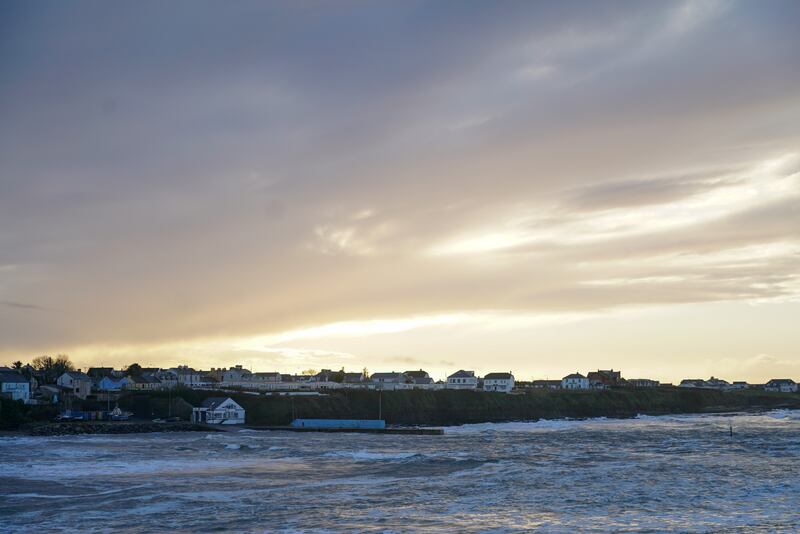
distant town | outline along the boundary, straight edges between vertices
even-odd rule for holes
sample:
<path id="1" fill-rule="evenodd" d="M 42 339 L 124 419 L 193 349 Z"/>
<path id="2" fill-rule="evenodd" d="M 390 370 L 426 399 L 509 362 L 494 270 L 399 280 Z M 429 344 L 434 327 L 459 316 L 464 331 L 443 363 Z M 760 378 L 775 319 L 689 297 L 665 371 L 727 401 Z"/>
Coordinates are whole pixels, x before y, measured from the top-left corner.
<path id="1" fill-rule="evenodd" d="M 74 399 L 97 399 L 125 391 L 160 391 L 181 387 L 202 390 L 241 392 L 270 392 L 286 394 L 313 394 L 328 390 L 349 389 L 394 390 L 426 390 L 457 389 L 514 394 L 533 389 L 594 390 L 610 388 L 654 388 L 675 386 L 646 378 L 624 378 L 621 371 L 612 369 L 570 373 L 557 380 L 518 381 L 512 372 L 491 372 L 481 377 L 471 370 L 456 370 L 444 380 L 435 381 L 424 369 L 415 370 L 368 373 L 366 369 L 360 372 L 324 369 L 320 371 L 310 370 L 300 374 L 285 374 L 278 372 L 255 372 L 241 365 L 200 371 L 185 365 L 167 368 L 147 367 L 133 364 L 124 369 L 108 367 L 90 367 L 85 372 L 74 367 L 66 356 L 53 357 L 42 356 L 27 364 L 17 361 L 9 367 L 0 367 L 1 396 L 29 404 L 53 404 Z M 707 379 L 691 378 L 683 379 L 677 387 L 723 390 L 758 389 L 780 392 L 798 392 L 798 383 L 788 378 L 775 378 L 764 384 L 749 384 L 743 381 L 730 382 L 713 376 Z"/>

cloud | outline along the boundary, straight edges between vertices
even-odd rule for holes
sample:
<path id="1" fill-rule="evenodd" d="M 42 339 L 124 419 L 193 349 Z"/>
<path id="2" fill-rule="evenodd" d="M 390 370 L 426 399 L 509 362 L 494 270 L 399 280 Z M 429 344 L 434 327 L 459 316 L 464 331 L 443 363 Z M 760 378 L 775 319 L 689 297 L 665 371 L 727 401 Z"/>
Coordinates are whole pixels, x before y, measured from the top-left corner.
<path id="1" fill-rule="evenodd" d="M 798 294 L 798 95 L 796 3 L 599 4 L 589 11 L 559 4 L 469 5 L 456 10 L 426 2 L 350 8 L 280 4 L 221 7 L 209 2 L 182 6 L 5 6 L 2 13 L 0 86 L 0 267 L 0 314 L 0 350 L 10 353 L 57 347 L 162 347 L 160 354 L 189 340 L 257 340 L 262 349 L 327 336 L 330 346 L 353 339 L 426 335 L 447 341 L 436 361 L 459 361 L 448 335 L 455 326 L 475 329 L 497 342 L 554 314 L 569 318 L 678 303 L 793 301 Z M 26 302 L 58 313 L 19 313 Z M 400 353 L 387 345 L 368 356 L 375 359 Z M 198 361 L 212 361 L 210 352 L 192 350 Z M 526 359 L 523 347 L 508 358 Z"/>
<path id="2" fill-rule="evenodd" d="M 0 301 L 0 305 L 6 306 L 12 308 L 22 309 L 27 310 L 42 310 L 45 308 L 32 304 L 25 303 L 6 301 Z"/>

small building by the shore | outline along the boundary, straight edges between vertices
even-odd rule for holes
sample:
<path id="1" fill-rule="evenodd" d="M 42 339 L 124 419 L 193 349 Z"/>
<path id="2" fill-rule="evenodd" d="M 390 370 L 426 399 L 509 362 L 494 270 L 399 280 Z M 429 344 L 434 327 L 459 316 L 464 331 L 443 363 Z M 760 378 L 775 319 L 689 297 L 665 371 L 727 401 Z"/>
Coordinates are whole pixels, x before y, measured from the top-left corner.
<path id="1" fill-rule="evenodd" d="M 196 422 L 212 424 L 221 424 L 228 425 L 245 423 L 245 409 L 235 401 L 229 397 L 211 397 L 204 400 L 200 407 L 194 407 L 192 411 L 192 422 Z"/>

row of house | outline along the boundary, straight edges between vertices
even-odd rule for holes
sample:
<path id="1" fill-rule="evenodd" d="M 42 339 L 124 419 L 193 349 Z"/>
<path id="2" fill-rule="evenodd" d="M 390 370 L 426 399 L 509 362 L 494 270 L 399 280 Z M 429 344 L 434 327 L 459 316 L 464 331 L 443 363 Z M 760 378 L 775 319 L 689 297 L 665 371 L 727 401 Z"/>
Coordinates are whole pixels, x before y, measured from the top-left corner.
<path id="1" fill-rule="evenodd" d="M 753 385 L 743 381 L 738 381 L 730 382 L 713 376 L 708 379 L 685 379 L 680 382 L 679 387 L 684 388 L 710 389 L 721 390 L 737 390 L 753 388 L 758 388 L 767 391 L 791 393 L 799 391 L 800 387 L 793 379 L 772 379 L 765 384 L 761 385 Z"/>
<path id="2" fill-rule="evenodd" d="M 585 375 L 579 372 L 572 373 L 559 380 L 535 380 L 529 383 L 524 384 L 524 387 L 536 389 L 556 389 L 579 390 L 602 389 L 614 387 L 649 388 L 657 387 L 661 385 L 659 381 L 645 378 L 628 379 L 622 378 L 621 371 L 611 369 L 607 370 L 600 370 L 589 372 Z"/>
<path id="3" fill-rule="evenodd" d="M 57 378 L 55 385 L 44 385 L 37 388 L 33 379 L 29 380 L 14 370 L 0 367 L 0 393 L 5 397 L 26 402 L 55 402 L 66 396 L 85 399 L 92 394 L 111 394 L 125 390 L 163 390 L 180 386 L 201 389 L 238 389 L 292 391 L 350 388 L 393 390 L 410 389 L 463 389 L 510 393 L 516 389 L 556 389 L 579 390 L 602 389 L 613 387 L 652 388 L 661 385 L 658 381 L 644 378 L 624 379 L 620 371 L 611 369 L 592 371 L 585 375 L 578 372 L 570 374 L 559 380 L 536 380 L 518 383 L 512 372 L 493 372 L 479 378 L 472 370 L 460 370 L 448 376 L 445 381 L 436 381 L 424 370 L 381 372 L 376 373 L 335 371 L 325 369 L 314 374 L 293 375 L 276 372 L 253 372 L 239 365 L 228 368 L 213 368 L 209 371 L 199 371 L 187 366 L 179 366 L 166 369 L 156 368 L 142 368 L 135 375 L 108 367 L 91 367 L 85 374 L 79 370 L 66 372 Z M 730 382 L 714 377 L 707 379 L 684 379 L 678 387 L 728 390 L 759 387 L 769 391 L 798 392 L 798 384 L 790 379 L 774 379 L 762 386 L 752 386 L 744 382 Z M 32 395 L 35 388 L 37 400 Z"/>

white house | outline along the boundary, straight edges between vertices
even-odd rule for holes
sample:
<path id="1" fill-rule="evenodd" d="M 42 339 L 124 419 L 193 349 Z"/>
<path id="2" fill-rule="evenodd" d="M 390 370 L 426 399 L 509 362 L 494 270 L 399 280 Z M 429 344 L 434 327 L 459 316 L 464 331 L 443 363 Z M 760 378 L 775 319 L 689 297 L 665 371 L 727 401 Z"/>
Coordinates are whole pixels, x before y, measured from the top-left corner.
<path id="1" fill-rule="evenodd" d="M 254 383 L 277 384 L 282 382 L 282 375 L 278 372 L 257 372 L 252 374 L 251 379 Z"/>
<path id="2" fill-rule="evenodd" d="M 202 379 L 202 373 L 199 372 L 185 365 L 183 365 L 170 369 L 170 370 L 176 373 L 177 379 L 177 384 L 188 387 L 195 387 L 201 385 Z"/>
<path id="3" fill-rule="evenodd" d="M 771 379 L 764 387 L 764 391 L 769 391 L 789 393 L 796 392 L 798 391 L 798 384 L 790 379 Z"/>
<path id="4" fill-rule="evenodd" d="M 708 380 L 698 379 L 685 379 L 680 382 L 679 387 L 684 388 L 720 389 L 721 390 L 730 388 L 730 384 L 726 381 L 712 376 Z"/>
<path id="5" fill-rule="evenodd" d="M 176 372 L 172 370 L 167 369 L 158 371 L 154 376 L 161 382 L 161 389 L 172 389 L 178 385 L 178 376 Z"/>
<path id="6" fill-rule="evenodd" d="M 27 404 L 30 402 L 30 383 L 24 376 L 12 370 L 6 370 L 5 368 L 0 371 L 0 396 L 9 397 L 13 400 L 21 400 Z"/>
<path id="7" fill-rule="evenodd" d="M 420 370 L 410 371 L 403 372 L 407 376 L 407 381 L 412 383 L 416 386 L 429 386 L 434 384 L 434 380 L 430 377 L 428 373 L 421 369 Z"/>
<path id="8" fill-rule="evenodd" d="M 477 389 L 478 380 L 473 371 L 460 370 L 447 377 L 447 388 L 456 389 Z"/>
<path id="9" fill-rule="evenodd" d="M 584 376 L 579 373 L 573 373 L 563 378 L 561 382 L 561 387 L 564 389 L 590 389 L 590 382 L 588 378 Z"/>
<path id="10" fill-rule="evenodd" d="M 221 373 L 221 382 L 225 385 L 242 385 L 243 382 L 250 382 L 252 378 L 252 372 L 249 370 L 242 367 L 242 365 L 237 365 Z"/>
<path id="11" fill-rule="evenodd" d="M 197 422 L 213 424 L 244 424 L 245 420 L 245 411 L 243 407 L 230 398 L 222 397 L 212 397 L 204 400 L 200 407 L 194 407 L 192 413 L 192 421 Z"/>
<path id="12" fill-rule="evenodd" d="M 484 376 L 483 385 L 483 389 L 486 391 L 493 391 L 509 393 L 513 390 L 515 382 L 513 374 L 509 372 L 507 373 L 497 372 L 499 373 L 490 373 Z"/>
<path id="13" fill-rule="evenodd" d="M 93 384 L 92 379 L 87 375 L 79 371 L 68 371 L 61 375 L 57 380 L 57 385 L 67 389 L 75 396 L 82 399 L 86 399 L 91 392 Z"/>

